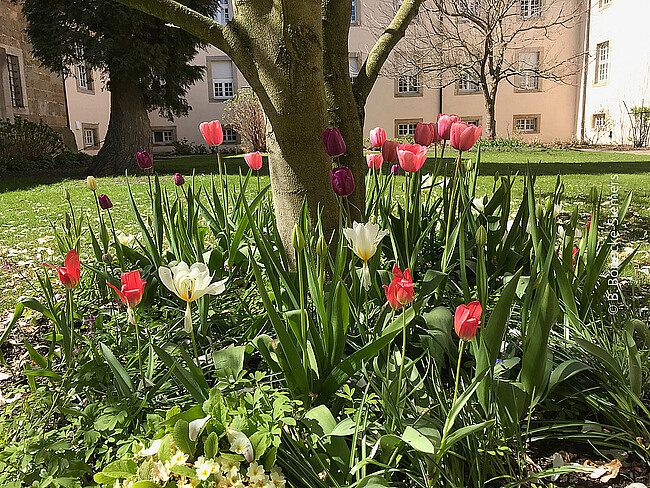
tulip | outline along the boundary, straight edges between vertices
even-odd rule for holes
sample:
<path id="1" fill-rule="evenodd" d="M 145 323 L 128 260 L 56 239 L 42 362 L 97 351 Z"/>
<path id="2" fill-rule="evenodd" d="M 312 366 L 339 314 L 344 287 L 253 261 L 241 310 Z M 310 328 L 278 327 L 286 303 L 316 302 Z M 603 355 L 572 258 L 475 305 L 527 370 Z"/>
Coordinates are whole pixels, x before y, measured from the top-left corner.
<path id="1" fill-rule="evenodd" d="M 399 164 L 394 164 L 391 168 L 391 173 L 396 176 L 399 174 L 399 170 L 400 168 Z"/>
<path id="2" fill-rule="evenodd" d="M 414 136 L 415 143 L 424 146 L 428 146 L 432 143 L 437 132 L 436 125 L 432 123 L 417 123 L 416 130 Z"/>
<path id="3" fill-rule="evenodd" d="M 322 135 L 322 140 L 325 150 L 329 156 L 333 157 L 338 156 L 346 152 L 346 145 L 340 132 L 337 128 L 323 130 Z"/>
<path id="4" fill-rule="evenodd" d="M 395 163 L 398 159 L 398 150 L 399 142 L 396 141 L 386 140 L 382 146 L 382 154 L 383 160 L 389 163 Z"/>
<path id="5" fill-rule="evenodd" d="M 94 191 L 98 190 L 98 185 L 96 179 L 92 176 L 88 176 L 86 179 L 86 184 L 89 190 Z"/>
<path id="6" fill-rule="evenodd" d="M 343 232 L 352 250 L 363 262 L 362 278 L 361 283 L 366 291 L 371 287 L 371 278 L 368 264 L 368 260 L 376 253 L 378 245 L 384 237 L 389 234 L 387 230 L 381 230 L 377 224 L 371 223 L 361 224 L 355 221 L 352 227 L 343 229 Z"/>
<path id="7" fill-rule="evenodd" d="M 254 170 L 259 170 L 262 166 L 262 158 L 261 153 L 259 151 L 252 153 L 248 153 L 244 155 L 244 159 L 249 167 Z"/>
<path id="8" fill-rule="evenodd" d="M 438 128 L 438 124 L 436 123 L 431 123 L 430 125 L 432 126 L 433 130 L 433 134 L 434 134 L 432 142 L 435 143 L 441 142 L 442 138 L 439 133 Z"/>
<path id="9" fill-rule="evenodd" d="M 69 203 L 71 200 L 71 198 L 69 193 L 67 189 L 65 188 L 63 188 L 62 191 L 62 197 L 63 199 L 68 201 Z"/>
<path id="10" fill-rule="evenodd" d="M 423 165 L 427 156 L 427 147 L 416 144 L 401 144 L 398 149 L 398 153 L 399 163 L 402 169 L 409 172 L 417 172 Z"/>
<path id="11" fill-rule="evenodd" d="M 461 340 L 470 340 L 475 337 L 478 325 L 479 325 L 482 312 L 481 304 L 477 301 L 471 301 L 468 305 L 462 304 L 457 307 L 454 318 L 454 328 Z"/>
<path id="12" fill-rule="evenodd" d="M 73 289 L 80 283 L 80 262 L 77 250 L 72 248 L 66 255 L 64 263 L 64 266 L 60 267 L 54 266 L 50 264 L 42 263 L 46 266 L 51 267 L 56 269 L 58 273 L 59 279 L 65 289 Z"/>
<path id="13" fill-rule="evenodd" d="M 562 208 L 562 205 L 560 204 L 554 204 L 553 207 L 552 217 L 555 218 L 557 218 L 561 212 Z"/>
<path id="14" fill-rule="evenodd" d="M 136 152 L 136 161 L 140 169 L 144 170 L 153 167 L 153 160 L 151 156 L 147 150 L 144 150 Z"/>
<path id="15" fill-rule="evenodd" d="M 159 267 L 159 277 L 165 286 L 183 300 L 187 302 L 186 310 L 184 320 L 184 330 L 189 333 L 193 332 L 190 303 L 207 294 L 218 295 L 224 292 L 226 279 L 211 284 L 212 277 L 206 264 L 202 263 L 195 263 L 190 267 L 184 262 L 180 262 L 179 264 L 170 268 L 163 266 Z"/>
<path id="16" fill-rule="evenodd" d="M 481 126 L 476 126 L 462 122 L 457 122 L 452 125 L 450 141 L 451 146 L 461 151 L 468 151 L 478 140 L 482 130 Z"/>
<path id="17" fill-rule="evenodd" d="M 368 153 L 366 156 L 367 163 L 369 168 L 380 169 L 383 163 L 383 158 L 381 154 L 379 153 Z"/>
<path id="18" fill-rule="evenodd" d="M 107 284 L 116 291 L 121 301 L 127 306 L 129 322 L 135 324 L 135 320 L 132 312 L 132 308 L 138 305 L 142 298 L 146 282 L 141 279 L 139 270 L 127 272 L 121 274 L 121 289 L 119 289 L 109 282 Z"/>
<path id="19" fill-rule="evenodd" d="M 104 194 L 103 194 L 98 197 L 98 198 L 100 206 L 102 209 L 107 210 L 113 207 L 113 205 L 108 196 Z"/>
<path id="20" fill-rule="evenodd" d="M 348 196 L 353 192 L 355 187 L 353 175 L 350 169 L 345 166 L 341 166 L 330 171 L 331 182 L 333 190 L 338 196 Z"/>
<path id="21" fill-rule="evenodd" d="M 184 177 L 179 173 L 175 173 L 173 177 L 176 186 L 182 186 L 185 182 Z"/>
<path id="22" fill-rule="evenodd" d="M 210 146 L 217 146 L 223 143 L 223 132 L 220 121 L 215 120 L 208 122 L 204 122 L 200 124 L 200 131 L 206 143 Z"/>
<path id="23" fill-rule="evenodd" d="M 386 140 L 386 133 L 384 129 L 380 127 L 376 127 L 370 131 L 370 141 L 373 147 L 377 148 L 381 148 Z"/>
<path id="24" fill-rule="evenodd" d="M 437 130 L 441 139 L 448 140 L 450 139 L 450 135 L 452 124 L 461 121 L 460 117 L 456 115 L 439 114 L 437 124 Z"/>
<path id="25" fill-rule="evenodd" d="M 392 271 L 393 273 L 393 280 L 389 286 L 384 285 L 385 294 L 390 305 L 395 310 L 413 301 L 415 297 L 414 286 L 412 281 L 411 274 L 408 268 L 402 272 L 399 267 L 395 264 Z"/>

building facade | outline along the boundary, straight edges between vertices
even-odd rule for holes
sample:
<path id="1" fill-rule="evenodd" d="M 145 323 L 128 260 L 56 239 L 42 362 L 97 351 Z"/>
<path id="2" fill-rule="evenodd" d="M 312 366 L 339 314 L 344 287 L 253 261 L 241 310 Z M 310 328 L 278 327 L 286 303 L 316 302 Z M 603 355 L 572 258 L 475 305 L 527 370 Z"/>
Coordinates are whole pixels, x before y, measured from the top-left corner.
<path id="1" fill-rule="evenodd" d="M 66 102 L 62 77 L 40 65 L 30 54 L 31 48 L 25 29 L 25 20 L 20 6 L 9 0 L 0 0 L 0 118 L 12 120 L 18 117 L 37 123 L 41 120 L 65 135 L 67 131 Z"/>

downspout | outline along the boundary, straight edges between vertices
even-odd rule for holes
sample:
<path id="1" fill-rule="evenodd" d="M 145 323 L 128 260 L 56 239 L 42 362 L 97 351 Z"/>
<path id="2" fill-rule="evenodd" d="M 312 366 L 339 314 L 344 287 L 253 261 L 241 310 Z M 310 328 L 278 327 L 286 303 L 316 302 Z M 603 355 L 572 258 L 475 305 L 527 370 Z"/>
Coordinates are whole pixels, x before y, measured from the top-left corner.
<path id="1" fill-rule="evenodd" d="M 581 107 L 580 134 L 580 141 L 583 145 L 585 142 L 585 133 L 586 111 L 586 101 L 588 78 L 589 52 L 590 32 L 591 8 L 592 0 L 588 0 L 587 16 L 585 30 L 585 35 L 583 59 L 582 95 L 581 93 L 582 101 Z"/>

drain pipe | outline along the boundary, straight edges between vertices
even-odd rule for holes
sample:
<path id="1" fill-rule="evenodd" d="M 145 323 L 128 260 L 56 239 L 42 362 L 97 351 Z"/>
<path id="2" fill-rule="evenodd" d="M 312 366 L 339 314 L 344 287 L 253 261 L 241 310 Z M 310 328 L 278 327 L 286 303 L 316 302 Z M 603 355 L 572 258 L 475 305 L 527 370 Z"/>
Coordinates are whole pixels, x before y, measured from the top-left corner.
<path id="1" fill-rule="evenodd" d="M 586 105 L 586 101 L 588 78 L 589 57 L 590 25 L 592 4 L 592 0 L 588 0 L 587 15 L 585 30 L 585 38 L 583 60 L 582 92 L 581 96 L 582 98 L 580 128 L 580 141 L 583 145 L 585 142 Z"/>

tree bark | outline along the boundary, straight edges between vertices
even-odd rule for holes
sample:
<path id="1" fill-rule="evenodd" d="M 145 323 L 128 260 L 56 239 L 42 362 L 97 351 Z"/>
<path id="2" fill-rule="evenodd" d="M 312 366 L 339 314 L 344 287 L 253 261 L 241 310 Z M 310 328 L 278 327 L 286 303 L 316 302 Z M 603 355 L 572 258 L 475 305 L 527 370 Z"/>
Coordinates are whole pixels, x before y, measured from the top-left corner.
<path id="1" fill-rule="evenodd" d="M 495 113 L 496 89 L 489 95 L 484 93 L 486 112 L 487 110 L 487 119 L 486 124 L 488 132 L 487 132 L 489 139 L 494 139 L 497 135 L 497 123 Z"/>
<path id="2" fill-rule="evenodd" d="M 109 175 L 124 174 L 125 170 L 132 172 L 138 169 L 135 159 L 135 153 L 142 150 L 151 151 L 152 141 L 149 118 L 142 91 L 136 84 L 127 79 L 115 78 L 111 77 L 111 104 L 109 124 L 104 143 L 96 157 L 91 162 L 88 170 L 91 175 Z"/>

